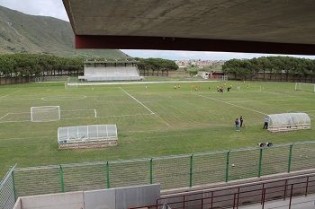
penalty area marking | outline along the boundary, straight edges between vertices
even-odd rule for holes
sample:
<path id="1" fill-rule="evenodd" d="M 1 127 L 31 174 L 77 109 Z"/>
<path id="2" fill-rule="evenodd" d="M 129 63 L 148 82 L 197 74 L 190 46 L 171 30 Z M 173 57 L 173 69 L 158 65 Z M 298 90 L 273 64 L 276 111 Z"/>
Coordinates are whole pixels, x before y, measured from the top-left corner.
<path id="1" fill-rule="evenodd" d="M 258 113 L 264 115 L 269 115 L 267 114 L 262 112 L 249 108 L 244 107 L 242 106 L 236 105 L 232 103 L 223 101 L 224 100 L 217 99 L 210 97 L 197 94 L 197 96 L 209 99 L 215 101 L 220 102 L 236 107 L 247 110 Z"/>

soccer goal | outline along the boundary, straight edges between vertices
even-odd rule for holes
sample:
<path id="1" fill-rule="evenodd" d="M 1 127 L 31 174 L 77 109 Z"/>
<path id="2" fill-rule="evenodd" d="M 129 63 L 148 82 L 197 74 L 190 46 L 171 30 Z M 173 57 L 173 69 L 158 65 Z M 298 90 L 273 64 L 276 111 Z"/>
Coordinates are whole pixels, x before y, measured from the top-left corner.
<path id="1" fill-rule="evenodd" d="M 78 88 L 79 84 L 78 85 L 79 81 L 77 78 L 69 77 L 68 77 L 65 83 L 65 89 Z"/>
<path id="2" fill-rule="evenodd" d="M 60 120 L 60 106 L 40 106 L 36 107 L 31 107 L 30 114 L 31 112 L 31 121 L 34 122 L 45 122 L 56 121 Z"/>
<path id="3" fill-rule="evenodd" d="M 297 82 L 296 84 L 295 82 L 295 91 L 302 91 L 311 92 L 315 93 L 315 84 L 313 83 L 301 83 Z"/>

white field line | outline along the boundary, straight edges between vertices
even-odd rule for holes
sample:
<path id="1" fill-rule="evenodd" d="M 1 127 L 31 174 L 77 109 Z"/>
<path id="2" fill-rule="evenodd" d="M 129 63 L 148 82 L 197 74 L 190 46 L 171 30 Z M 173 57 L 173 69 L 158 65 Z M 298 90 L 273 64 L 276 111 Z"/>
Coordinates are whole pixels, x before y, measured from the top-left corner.
<path id="1" fill-rule="evenodd" d="M 1 96 L 0 95 L 0 99 L 2 99 L 10 95 L 8 93 L 7 95 Z"/>
<path id="2" fill-rule="evenodd" d="M 121 90 L 131 98 L 134 100 L 146 109 L 152 114 L 155 114 L 151 109 L 146 106 L 140 101 L 134 97 L 125 90 L 123 88 L 119 87 Z"/>
<path id="3" fill-rule="evenodd" d="M 44 101 L 59 101 L 65 99 L 81 100 L 85 99 L 88 97 L 85 95 L 81 95 L 79 96 L 75 97 L 77 96 L 51 96 L 41 97 L 40 99 Z"/>
<path id="4" fill-rule="evenodd" d="M 127 115 L 113 116 L 99 117 L 100 118 L 117 118 L 132 117 L 145 116 L 149 116 L 153 114 L 134 114 L 132 115 Z"/>
<path id="5" fill-rule="evenodd" d="M 267 115 L 267 114 L 260 111 L 255 110 L 250 108 L 247 108 L 242 106 L 236 105 L 232 103 L 223 101 L 224 100 L 217 99 L 210 97 L 197 94 L 197 96 L 198 96 L 209 99 L 215 101 L 220 102 L 236 107 L 247 110 L 258 113 L 263 115 Z"/>
<path id="6" fill-rule="evenodd" d="M 132 117 L 145 116 L 149 116 L 153 114 L 134 114 L 132 115 L 126 115 L 114 116 L 110 116 L 102 117 L 98 116 L 96 117 L 102 119 L 111 118 L 117 118 Z M 87 118 L 91 118 L 87 116 L 88 117 L 63 117 L 62 120 L 69 120 L 74 119 Z"/>
<path id="7" fill-rule="evenodd" d="M 93 111 L 94 113 L 95 109 L 74 109 L 72 110 L 61 110 L 61 112 L 71 112 L 84 111 Z"/>
<path id="8" fill-rule="evenodd" d="M 98 110 L 94 109 L 94 115 L 96 119 L 97 117 L 97 111 Z"/>
<path id="9" fill-rule="evenodd" d="M 3 121 L 1 122 L 0 120 L 0 124 L 3 123 L 19 123 L 26 122 L 30 122 L 30 120 L 22 120 L 18 121 Z"/>
<path id="10" fill-rule="evenodd" d="M 9 113 L 6 114 L 0 118 L 0 120 L 1 120 L 9 115 Z"/>
<path id="11" fill-rule="evenodd" d="M 0 95 L 0 99 L 6 98 L 7 97 L 11 95 L 20 91 L 22 90 L 19 90 L 21 89 L 17 90 L 13 92 L 10 94 L 5 95 L 1 96 Z"/>
<path id="12" fill-rule="evenodd" d="M 164 121 L 162 122 L 168 126 L 168 127 L 172 127 L 171 125 L 160 116 L 152 111 L 152 110 L 147 107 L 141 102 L 131 95 L 126 91 L 122 88 L 120 87 L 119 87 L 122 91 L 137 102 L 145 108 L 153 115 L 155 115 L 159 118 L 160 118 L 161 121 Z"/>
<path id="13" fill-rule="evenodd" d="M 3 140 L 1 141 L 6 140 L 19 140 L 24 139 L 22 140 L 29 139 L 40 139 L 51 138 L 55 138 L 51 136 L 42 136 L 40 137 L 21 137 L 7 138 L 0 138 L 0 140 Z"/>
<path id="14" fill-rule="evenodd" d="M 10 112 L 6 114 L 0 118 L 0 120 L 10 115 L 14 115 L 23 114 L 30 114 L 30 112 L 24 112 L 12 113 Z"/>

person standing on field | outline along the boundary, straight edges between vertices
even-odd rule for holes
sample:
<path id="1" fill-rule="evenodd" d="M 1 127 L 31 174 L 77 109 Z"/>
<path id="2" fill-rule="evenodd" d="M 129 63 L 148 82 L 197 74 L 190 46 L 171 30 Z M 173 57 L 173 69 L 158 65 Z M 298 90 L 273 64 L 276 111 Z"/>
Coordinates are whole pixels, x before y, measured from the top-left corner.
<path id="1" fill-rule="evenodd" d="M 269 118 L 266 116 L 264 120 L 264 124 L 263 129 L 268 129 Z"/>
<path id="2" fill-rule="evenodd" d="M 240 118 L 240 127 L 243 127 L 243 119 L 241 115 Z"/>
<path id="3" fill-rule="evenodd" d="M 235 121 L 235 127 L 236 131 L 240 131 L 240 123 L 239 118 L 236 118 Z"/>

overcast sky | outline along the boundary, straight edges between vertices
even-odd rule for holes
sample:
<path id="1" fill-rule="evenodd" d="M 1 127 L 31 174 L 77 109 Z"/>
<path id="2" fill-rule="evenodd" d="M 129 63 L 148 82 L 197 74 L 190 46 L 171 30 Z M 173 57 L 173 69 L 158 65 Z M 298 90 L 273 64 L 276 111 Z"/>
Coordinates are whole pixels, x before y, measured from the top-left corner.
<path id="1" fill-rule="evenodd" d="M 159 57 L 163 58 L 176 60 L 191 59 L 214 60 L 226 60 L 234 58 L 250 58 L 262 56 L 266 56 L 268 55 L 260 54 L 239 53 L 217 52 L 203 52 L 181 51 L 174 51 L 152 50 L 122 50 L 126 53 L 131 56 L 148 58 L 149 57 Z M 50 16 L 67 21 L 68 19 L 65 9 L 63 5 L 62 0 L 0 0 L 0 5 L 12 9 L 20 11 L 24 13 L 33 15 Z M 307 57 L 310 58 L 315 58 L 313 57 Z"/>

